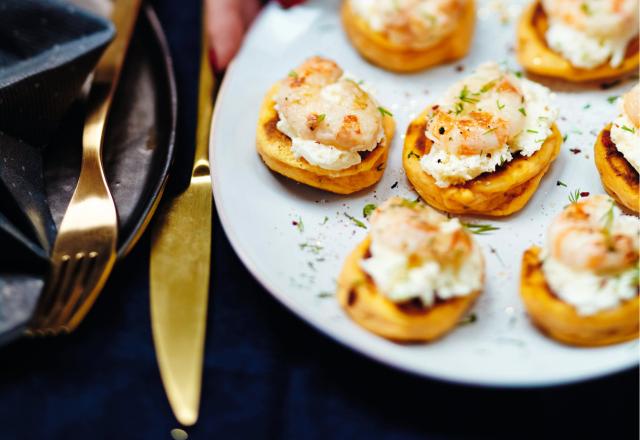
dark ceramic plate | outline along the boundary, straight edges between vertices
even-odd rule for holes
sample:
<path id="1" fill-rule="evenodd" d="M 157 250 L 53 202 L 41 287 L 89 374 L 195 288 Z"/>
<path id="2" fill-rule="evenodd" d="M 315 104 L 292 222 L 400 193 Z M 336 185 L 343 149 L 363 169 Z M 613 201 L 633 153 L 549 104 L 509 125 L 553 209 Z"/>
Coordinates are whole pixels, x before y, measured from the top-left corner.
<path id="1" fill-rule="evenodd" d="M 107 179 L 117 207 L 120 225 L 117 258 L 122 259 L 132 248 L 144 231 L 161 197 L 173 157 L 177 104 L 176 92 L 170 55 L 161 26 L 152 8 L 147 5 L 141 15 L 129 52 L 107 129 L 103 154 Z M 77 103 L 68 113 L 53 142 L 44 153 L 44 185 L 53 218 L 58 227 L 71 197 L 80 168 L 83 113 L 81 106 Z M 25 246 L 24 255 L 17 255 L 16 261 L 22 258 L 38 261 L 30 271 L 9 274 L 10 268 L 4 273 L 0 273 L 0 302 L 0 343 L 7 342 L 21 335 L 32 316 L 43 282 L 46 263 L 36 248 Z M 18 233 L 13 236 L 0 237 L 0 246 L 6 240 L 20 240 L 22 236 Z"/>

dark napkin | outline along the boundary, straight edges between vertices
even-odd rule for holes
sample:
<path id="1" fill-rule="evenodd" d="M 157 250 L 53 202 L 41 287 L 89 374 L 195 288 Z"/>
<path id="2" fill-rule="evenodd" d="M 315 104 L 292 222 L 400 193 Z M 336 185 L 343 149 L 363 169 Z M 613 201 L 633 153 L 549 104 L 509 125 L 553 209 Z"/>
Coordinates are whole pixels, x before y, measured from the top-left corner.
<path id="1" fill-rule="evenodd" d="M 47 258 L 55 236 L 55 226 L 47 203 L 43 174 L 43 153 L 71 105 L 79 96 L 83 86 L 106 46 L 113 37 L 114 29 L 110 22 L 68 3 L 57 0 L 0 0 L 0 343 L 8 334 L 19 330 L 29 318 L 39 295 L 47 267 Z"/>

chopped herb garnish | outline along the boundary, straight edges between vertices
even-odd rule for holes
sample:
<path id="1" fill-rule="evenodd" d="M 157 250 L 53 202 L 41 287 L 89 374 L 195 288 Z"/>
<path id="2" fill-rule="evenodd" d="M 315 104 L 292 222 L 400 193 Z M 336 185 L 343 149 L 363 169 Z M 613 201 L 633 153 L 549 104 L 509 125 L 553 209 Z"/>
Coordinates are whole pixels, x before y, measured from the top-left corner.
<path id="1" fill-rule="evenodd" d="M 317 122 L 320 123 L 324 121 L 326 117 L 326 114 L 319 114 L 317 117 Z"/>
<path id="2" fill-rule="evenodd" d="M 480 88 L 480 93 L 484 93 L 492 89 L 496 84 L 496 80 L 492 80 L 494 81 L 491 81 L 482 86 L 481 90 Z"/>
<path id="3" fill-rule="evenodd" d="M 522 78 L 523 76 L 523 72 L 521 71 L 515 71 L 514 74 L 517 78 Z"/>
<path id="4" fill-rule="evenodd" d="M 372 212 L 376 209 L 377 206 L 374 204 L 370 204 L 372 203 L 365 205 L 363 209 L 363 215 L 365 218 L 370 216 Z"/>
<path id="5" fill-rule="evenodd" d="M 484 235 L 493 231 L 499 230 L 501 228 L 488 224 L 466 223 L 462 222 L 462 226 L 466 228 L 470 233 L 478 235 Z"/>
<path id="6" fill-rule="evenodd" d="M 300 217 L 296 223 L 296 226 L 299 232 L 304 232 L 304 224 L 302 218 Z"/>
<path id="7" fill-rule="evenodd" d="M 524 107 L 522 107 L 518 109 L 519 112 L 525 116 L 527 116 L 526 109 L 525 111 Z"/>
<path id="8" fill-rule="evenodd" d="M 563 143 L 567 143 L 566 142 L 568 138 L 568 134 L 565 134 L 563 137 Z"/>
<path id="9" fill-rule="evenodd" d="M 589 103 L 583 106 L 583 110 L 586 110 L 590 108 L 591 106 L 591 104 Z"/>
<path id="10" fill-rule="evenodd" d="M 298 76 L 297 72 L 296 72 L 293 70 L 291 70 L 288 75 L 288 76 L 293 78 L 297 78 Z"/>
<path id="11" fill-rule="evenodd" d="M 457 103 L 456 103 L 454 107 L 455 113 L 457 115 L 458 115 L 463 112 L 464 107 L 463 103 L 459 102 Z"/>
<path id="12" fill-rule="evenodd" d="M 325 291 L 318 293 L 317 297 L 320 298 L 329 298 L 334 296 L 335 295 L 331 292 L 330 292 Z"/>
<path id="13" fill-rule="evenodd" d="M 558 180 L 556 184 L 557 186 L 561 186 L 566 187 L 568 186 L 563 182 L 559 180 Z"/>
<path id="14" fill-rule="evenodd" d="M 496 102 L 498 110 L 502 110 L 505 106 L 506 105 L 499 102 L 501 101 L 497 100 L 496 101 Z"/>
<path id="15" fill-rule="evenodd" d="M 322 223 L 321 224 L 321 225 L 325 225 L 328 221 L 329 220 L 328 216 L 325 216 Z"/>
<path id="16" fill-rule="evenodd" d="M 536 130 L 529 129 L 525 130 L 530 133 L 536 133 L 534 134 L 540 133 Z"/>
<path id="17" fill-rule="evenodd" d="M 467 86 L 468 85 L 465 85 L 460 93 L 459 98 L 462 102 L 471 103 L 471 104 L 479 102 L 478 101 L 478 99 L 469 97 L 470 92 Z"/>
<path id="18" fill-rule="evenodd" d="M 586 15 L 591 15 L 592 13 L 590 9 L 588 4 L 586 2 L 582 2 L 580 6 L 582 12 Z"/>
<path id="19" fill-rule="evenodd" d="M 618 98 L 618 96 L 610 96 L 607 98 L 607 102 L 610 104 L 611 104 L 615 103 Z"/>
<path id="20" fill-rule="evenodd" d="M 612 229 L 614 221 L 614 202 L 615 201 L 611 200 L 609 209 L 607 211 L 603 216 L 602 221 L 603 219 L 603 228 L 602 232 L 605 238 L 605 242 L 607 243 L 607 247 L 610 251 L 614 249 L 614 244 L 612 238 Z"/>
<path id="21" fill-rule="evenodd" d="M 323 248 L 322 246 L 316 244 L 310 243 L 300 243 L 299 246 L 301 250 L 307 250 L 312 253 L 314 254 L 318 254 Z"/>
<path id="22" fill-rule="evenodd" d="M 365 224 L 365 223 L 354 217 L 345 212 L 344 211 L 344 216 L 348 218 L 353 223 L 358 227 L 365 229 L 367 228 Z"/>
<path id="23" fill-rule="evenodd" d="M 575 203 L 579 200 L 581 196 L 581 192 L 580 189 L 577 189 L 569 194 L 569 199 L 570 203 Z"/>
<path id="24" fill-rule="evenodd" d="M 490 129 L 489 129 L 482 133 L 484 135 L 489 134 L 497 130 L 497 127 L 495 127 Z"/>
<path id="25" fill-rule="evenodd" d="M 626 131 L 630 132 L 631 133 L 635 133 L 635 128 L 631 128 L 626 126 L 627 125 L 623 125 L 621 128 Z"/>
<path id="26" fill-rule="evenodd" d="M 467 325 L 473 323 L 477 321 L 477 315 L 474 313 L 472 313 L 466 316 L 467 317 L 462 318 L 458 324 L 460 326 Z"/>
<path id="27" fill-rule="evenodd" d="M 415 157 L 419 159 L 420 157 L 419 155 L 412 151 L 410 151 L 407 156 L 408 159 L 412 158 L 410 157 Z"/>
<path id="28" fill-rule="evenodd" d="M 379 112 L 383 115 L 381 116 L 388 116 L 392 117 L 393 115 L 393 114 L 383 107 L 378 107 Z"/>

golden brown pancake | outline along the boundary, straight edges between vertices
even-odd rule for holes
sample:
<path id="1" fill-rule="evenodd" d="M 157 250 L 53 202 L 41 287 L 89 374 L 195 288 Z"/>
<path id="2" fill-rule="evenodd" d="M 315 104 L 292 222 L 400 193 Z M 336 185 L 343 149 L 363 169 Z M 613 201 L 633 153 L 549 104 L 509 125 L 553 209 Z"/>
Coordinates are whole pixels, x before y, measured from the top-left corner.
<path id="1" fill-rule="evenodd" d="M 408 178 L 422 198 L 432 206 L 443 211 L 456 214 L 471 214 L 491 216 L 506 216 L 523 208 L 538 187 L 540 181 L 559 152 L 562 144 L 562 137 L 556 125 L 552 125 L 552 134 L 548 137 L 539 150 L 529 157 L 519 156 L 499 168 L 495 172 L 482 174 L 464 183 L 443 188 L 437 186 L 434 178 L 423 170 L 420 165 L 420 158 L 429 152 L 433 142 L 425 136 L 427 109 L 411 123 L 407 130 L 403 153 L 403 164 Z"/>
<path id="2" fill-rule="evenodd" d="M 392 117 L 385 114 L 383 118 L 383 126 L 385 134 L 385 138 L 373 151 L 361 153 L 362 162 L 343 170 L 327 170 L 317 166 L 309 164 L 304 158 L 296 158 L 291 151 L 291 139 L 277 129 L 276 125 L 279 119 L 278 114 L 274 107 L 275 103 L 273 99 L 279 89 L 276 83 L 266 95 L 260 110 L 257 131 L 257 150 L 266 165 L 272 170 L 301 183 L 335 193 L 342 194 L 349 194 L 371 186 L 380 180 L 384 172 L 395 127 Z"/>
<path id="3" fill-rule="evenodd" d="M 640 213 L 640 177 L 638 173 L 635 169 L 618 150 L 615 144 L 611 139 L 610 134 L 611 124 L 601 131 L 596 141 L 594 148 L 594 154 L 596 166 L 600 174 L 603 185 L 608 194 L 616 200 L 620 205 L 637 215 Z"/>
<path id="4" fill-rule="evenodd" d="M 598 346 L 614 344 L 638 338 L 639 324 L 639 301 L 638 296 L 623 303 L 617 308 L 601 311 L 593 315 L 582 316 L 577 313 L 574 307 L 560 300 L 551 290 L 546 282 L 540 258 L 540 248 L 533 247 L 524 252 L 522 263 L 521 282 L 521 295 L 529 315 L 535 325 L 552 338 L 564 343 L 579 346 Z"/>
<path id="5" fill-rule="evenodd" d="M 339 277 L 337 295 L 339 302 L 353 320 L 366 329 L 383 337 L 400 342 L 422 342 L 431 341 L 439 338 L 455 327 L 465 313 L 474 303 L 480 292 L 475 292 L 463 297 L 458 297 L 436 303 L 430 307 L 425 307 L 418 301 L 413 301 L 402 304 L 392 302 L 380 293 L 372 279 L 360 268 L 360 261 L 369 254 L 370 238 L 366 238 L 347 258 L 344 264 L 342 272 Z"/>
<path id="6" fill-rule="evenodd" d="M 473 0 L 469 0 L 456 29 L 448 36 L 434 46 L 426 49 L 416 49 L 398 45 L 390 41 L 382 34 L 371 29 L 367 22 L 353 11 L 348 1 L 343 1 L 341 14 L 344 28 L 353 45 L 364 58 L 385 69 L 397 72 L 413 72 L 460 58 L 466 55 L 469 49 L 473 35 L 475 24 L 475 6 Z"/>
<path id="7" fill-rule="evenodd" d="M 625 59 L 621 65 L 615 68 L 606 63 L 593 69 L 584 69 L 575 67 L 567 60 L 546 45 L 545 34 L 548 27 L 548 20 L 540 1 L 537 0 L 527 7 L 520 20 L 517 32 L 518 43 L 516 52 L 519 63 L 529 72 L 543 76 L 559 78 L 569 81 L 576 82 L 611 79 L 619 77 L 638 70 L 639 62 L 639 48 L 637 35 L 629 44 Z"/>

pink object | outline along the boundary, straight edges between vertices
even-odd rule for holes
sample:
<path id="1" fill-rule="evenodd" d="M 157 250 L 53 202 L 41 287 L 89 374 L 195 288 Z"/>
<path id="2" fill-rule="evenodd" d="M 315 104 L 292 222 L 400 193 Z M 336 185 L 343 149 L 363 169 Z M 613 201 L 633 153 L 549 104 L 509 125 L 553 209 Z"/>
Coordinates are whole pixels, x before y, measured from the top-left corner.
<path id="1" fill-rule="evenodd" d="M 278 1 L 282 6 L 286 8 L 291 7 L 304 2 L 304 0 L 278 0 Z"/>

